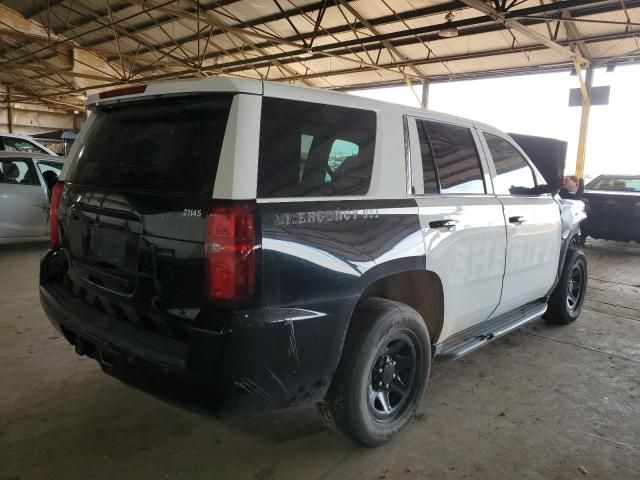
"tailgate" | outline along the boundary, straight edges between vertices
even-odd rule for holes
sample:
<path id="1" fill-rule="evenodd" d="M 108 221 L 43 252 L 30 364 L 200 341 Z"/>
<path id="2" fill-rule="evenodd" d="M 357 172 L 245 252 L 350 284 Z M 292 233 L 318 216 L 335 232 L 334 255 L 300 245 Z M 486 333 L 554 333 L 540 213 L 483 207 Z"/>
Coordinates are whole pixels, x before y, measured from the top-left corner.
<path id="1" fill-rule="evenodd" d="M 106 106 L 96 112 L 67 176 L 67 187 L 60 210 L 63 248 L 70 264 L 64 283 L 74 294 L 100 311 L 167 336 L 186 339 L 186 327 L 197 316 L 204 301 L 204 248 L 206 215 L 210 202 L 232 97 L 228 95 L 191 95 L 172 98 L 157 98 Z"/>

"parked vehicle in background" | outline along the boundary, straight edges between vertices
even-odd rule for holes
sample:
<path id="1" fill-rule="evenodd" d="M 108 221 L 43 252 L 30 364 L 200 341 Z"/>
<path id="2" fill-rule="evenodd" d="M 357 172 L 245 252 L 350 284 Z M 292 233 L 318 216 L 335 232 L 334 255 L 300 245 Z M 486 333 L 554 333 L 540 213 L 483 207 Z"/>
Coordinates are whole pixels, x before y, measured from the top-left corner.
<path id="1" fill-rule="evenodd" d="M 494 128 L 460 118 L 334 92 L 252 80 L 213 78 L 127 87 L 88 98 L 89 115 L 52 196 L 51 249 L 41 261 L 40 300 L 52 324 L 80 353 L 96 359 L 106 373 L 163 398 L 219 413 L 237 413 L 317 402 L 328 424 L 370 446 L 384 444 L 409 422 L 423 396 L 434 356 L 457 358 L 542 315 L 554 323 L 569 324 L 579 317 L 587 282 L 586 256 L 571 243 L 584 216 L 584 203 L 556 196 L 562 177 L 545 180 L 513 138 Z"/>
<path id="2" fill-rule="evenodd" d="M 600 239 L 623 241 L 633 241 L 640 242 L 640 175 L 620 175 L 608 174 L 597 177 L 585 186 L 585 190 L 581 197 L 586 205 L 587 217 L 581 227 L 581 241 L 584 242 L 588 236 Z"/>
<path id="3" fill-rule="evenodd" d="M 47 240 L 50 232 L 49 223 L 49 200 L 52 188 L 57 181 L 63 165 L 60 157 L 34 153 L 14 152 L 0 152 L 0 244 Z"/>
<path id="4" fill-rule="evenodd" d="M 24 135 L 9 133 L 4 133 L 0 132 L 0 151 L 17 152 L 26 152 L 46 154 L 53 156 L 57 156 L 57 154 L 32 138 Z"/>

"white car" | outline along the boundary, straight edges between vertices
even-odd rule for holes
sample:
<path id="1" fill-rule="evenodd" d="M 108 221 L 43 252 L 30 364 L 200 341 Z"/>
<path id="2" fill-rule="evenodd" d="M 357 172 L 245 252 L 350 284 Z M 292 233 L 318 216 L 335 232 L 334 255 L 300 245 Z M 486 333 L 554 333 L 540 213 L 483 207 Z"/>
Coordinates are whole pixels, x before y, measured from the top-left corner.
<path id="1" fill-rule="evenodd" d="M 0 152 L 0 245 L 4 244 L 47 240 L 49 236 L 49 199 L 52 186 L 56 183 L 63 165 L 60 157 L 36 153 L 14 152 Z"/>
<path id="2" fill-rule="evenodd" d="M 4 133 L 0 132 L 0 151 L 19 152 L 29 152 L 45 154 L 57 156 L 57 154 L 32 138 L 24 135 L 9 133 Z"/>

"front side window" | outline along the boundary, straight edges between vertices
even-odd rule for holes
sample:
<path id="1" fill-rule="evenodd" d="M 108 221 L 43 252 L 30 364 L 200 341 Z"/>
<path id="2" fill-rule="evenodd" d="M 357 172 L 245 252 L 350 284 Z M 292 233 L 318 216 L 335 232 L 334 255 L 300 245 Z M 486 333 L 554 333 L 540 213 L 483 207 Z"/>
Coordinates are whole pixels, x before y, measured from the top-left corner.
<path id="1" fill-rule="evenodd" d="M 507 141 L 495 135 L 484 133 L 485 138 L 495 166 L 496 172 L 496 176 L 493 182 L 496 195 L 514 195 L 531 194 L 536 185 L 531 167 L 517 149 Z"/>
<path id="2" fill-rule="evenodd" d="M 263 98 L 261 122 L 258 179 L 258 196 L 263 198 L 316 196 L 365 195 L 369 188 L 373 164 L 376 123 L 375 113 L 371 111 L 328 105 L 272 98 Z"/>
<path id="3" fill-rule="evenodd" d="M 0 183 L 8 184 L 29 185 L 36 185 L 38 184 L 33 171 L 25 160 L 17 159 L 2 159 L 0 162 Z"/>
<path id="4" fill-rule="evenodd" d="M 27 140 L 18 138 L 8 137 L 3 137 L 4 149 L 7 151 L 24 152 L 47 153 L 45 150 L 32 143 Z"/>
<path id="5" fill-rule="evenodd" d="M 430 121 L 423 121 L 422 123 L 428 137 L 435 162 L 440 185 L 440 192 L 444 194 L 454 194 L 465 193 L 481 194 L 485 193 L 485 189 L 480 162 L 472 132 L 470 128 Z"/>

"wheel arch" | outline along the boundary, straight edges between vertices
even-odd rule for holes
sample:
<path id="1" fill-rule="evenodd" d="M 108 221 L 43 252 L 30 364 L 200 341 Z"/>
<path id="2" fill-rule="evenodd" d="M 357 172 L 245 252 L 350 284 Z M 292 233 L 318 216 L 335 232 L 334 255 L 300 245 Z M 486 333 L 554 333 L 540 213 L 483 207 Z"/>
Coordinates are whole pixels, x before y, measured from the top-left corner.
<path id="1" fill-rule="evenodd" d="M 408 305 L 419 313 L 425 322 L 433 345 L 436 343 L 442 330 L 444 321 L 444 294 L 442 281 L 435 272 L 423 269 L 396 272 L 380 277 L 367 284 L 359 298 L 354 310 L 358 308 L 358 304 L 364 299 L 372 297 L 378 297 L 399 302 Z"/>
<path id="2" fill-rule="evenodd" d="M 575 239 L 579 236 L 580 232 L 580 227 L 581 223 L 577 223 L 568 231 L 566 238 L 562 240 L 561 250 L 559 260 L 556 278 L 552 286 L 545 297 L 549 298 L 552 293 L 560 280 L 563 271 L 566 258 L 568 252 Z"/>

